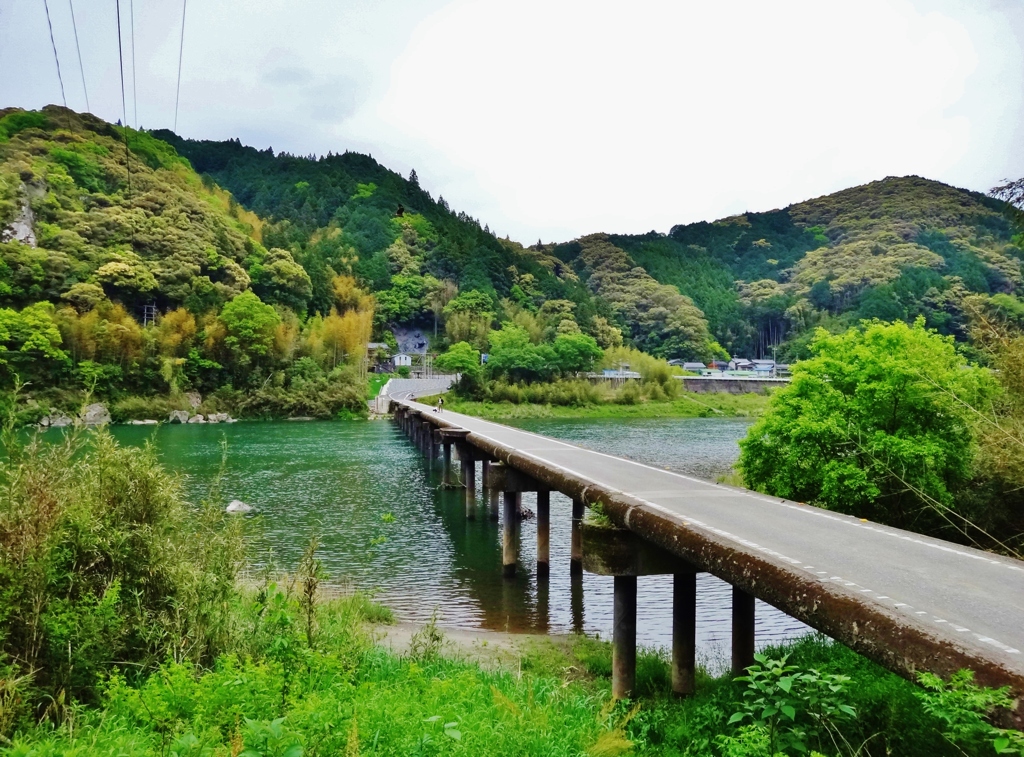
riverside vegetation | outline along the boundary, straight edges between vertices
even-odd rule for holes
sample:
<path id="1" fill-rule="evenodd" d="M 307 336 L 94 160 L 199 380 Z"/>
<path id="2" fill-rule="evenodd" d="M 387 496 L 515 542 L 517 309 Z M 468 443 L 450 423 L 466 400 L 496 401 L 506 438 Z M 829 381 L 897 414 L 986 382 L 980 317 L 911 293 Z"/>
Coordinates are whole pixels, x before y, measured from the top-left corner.
<path id="1" fill-rule="evenodd" d="M 374 625 L 390 621 L 389 612 L 360 594 L 326 600 L 314 538 L 292 576 L 273 578 L 270 570 L 240 581 L 246 566 L 243 523 L 222 513 L 215 481 L 207 503 L 184 502 L 178 480 L 163 470 L 152 449 L 121 449 L 107 432 L 74 430 L 57 443 L 18 434 L 8 413 L 0 479 L 0 754 L 22 757 L 125 755 L 292 757 L 341 754 L 440 755 L 765 755 L 956 755 L 1023 754 L 1022 735 L 992 724 L 1009 703 L 1005 692 L 978 689 L 967 672 L 947 682 L 924 676 L 918 688 L 839 646 L 814 637 L 760 655 L 744 678 L 699 676 L 697 695 L 682 701 L 669 697 L 668 667 L 661 651 L 641 651 L 636 700 L 616 703 L 610 699 L 610 647 L 593 638 L 524 641 L 513 664 L 489 668 L 458 659 L 432 624 L 414 637 L 406 653 L 396 653 L 375 645 Z"/>
<path id="2" fill-rule="evenodd" d="M 542 383 L 600 362 L 593 352 L 626 346 L 659 359 L 707 360 L 728 355 L 804 357 L 816 326 L 838 334 L 862 318 L 915 319 L 964 343 L 972 339 L 963 302 L 972 297 L 1014 299 L 1024 284 L 1020 200 L 1010 184 L 998 199 L 914 177 L 891 178 L 768 213 L 755 213 L 638 236 L 589 235 L 567 243 L 525 246 L 496 236 L 488 227 L 423 190 L 414 172 L 406 179 L 363 154 L 297 157 L 225 142 L 184 140 L 169 132 L 135 131 L 51 105 L 39 112 L 0 109 L 0 382 L 26 382 L 29 402 L 24 421 L 79 407 L 84 391 L 110 404 L 114 419 L 160 416 L 171 409 L 186 409 L 186 391 L 204 395 L 203 413 L 225 411 L 242 418 L 299 415 L 326 417 L 364 413 L 362 376 L 370 340 L 395 344 L 394 329 L 422 329 L 436 352 L 462 344 L 491 356 L 505 346 L 514 360 L 494 367 L 508 384 Z"/>

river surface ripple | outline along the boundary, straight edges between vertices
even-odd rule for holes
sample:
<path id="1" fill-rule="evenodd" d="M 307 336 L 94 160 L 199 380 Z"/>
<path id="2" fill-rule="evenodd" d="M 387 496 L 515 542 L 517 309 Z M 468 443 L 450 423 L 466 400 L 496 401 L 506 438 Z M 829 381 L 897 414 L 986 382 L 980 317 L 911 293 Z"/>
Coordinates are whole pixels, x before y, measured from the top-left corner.
<path id="1" fill-rule="evenodd" d="M 569 577 L 570 499 L 551 493 L 550 579 L 536 580 L 534 521 L 523 522 L 518 575 L 512 581 L 501 578 L 500 527 L 481 506 L 474 521 L 466 520 L 462 492 L 440 490 L 439 466 L 431 467 L 390 422 L 279 422 L 115 428 L 115 434 L 124 443 L 139 444 L 153 437 L 166 466 L 184 475 L 186 490 L 195 501 L 209 496 L 219 471 L 225 441 L 228 461 L 215 496 L 219 503 L 241 498 L 260 511 L 252 533 L 256 560 L 293 570 L 313 532 L 321 536 L 320 560 L 334 579 L 371 592 L 403 621 L 426 621 L 436 612 L 440 623 L 453 627 L 561 633 L 580 630 L 609 639 L 612 625 L 612 578 L 587 574 L 580 581 Z M 585 420 L 519 420 L 518 426 L 590 448 L 710 480 L 727 472 L 738 456 L 738 443 L 749 422 L 735 419 Z M 703 573 L 698 576 L 698 653 L 707 664 L 720 669 L 729 652 L 731 588 L 720 580 Z M 668 648 L 671 640 L 671 576 L 651 576 L 638 579 L 638 643 Z M 758 601 L 757 639 L 760 646 L 807 634 L 807 626 Z M 534 509 L 534 494 L 525 494 L 524 506 Z"/>

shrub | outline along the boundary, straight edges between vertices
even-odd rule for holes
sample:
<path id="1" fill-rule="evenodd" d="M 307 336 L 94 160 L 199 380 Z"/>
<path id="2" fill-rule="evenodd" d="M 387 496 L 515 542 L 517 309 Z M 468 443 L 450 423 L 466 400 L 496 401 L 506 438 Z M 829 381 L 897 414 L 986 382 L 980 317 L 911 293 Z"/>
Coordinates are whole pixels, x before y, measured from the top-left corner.
<path id="1" fill-rule="evenodd" d="M 792 383 L 773 394 L 768 410 L 741 443 L 740 465 L 747 485 L 775 496 L 808 502 L 899 527 L 936 531 L 945 520 L 934 513 L 956 507 L 954 495 L 968 481 L 974 449 L 972 410 L 989 393 L 990 379 L 979 369 L 970 367 L 948 338 L 929 332 L 921 319 L 916 324 L 868 322 L 837 337 L 820 330 L 812 346 L 814 357 L 796 364 Z"/>
<path id="2" fill-rule="evenodd" d="M 191 507 L 183 500 L 179 480 L 162 469 L 153 448 L 121 448 L 105 430 L 86 433 L 75 429 L 55 443 L 45 443 L 38 435 L 23 443 L 13 429 L 13 419 L 9 415 L 4 435 L 7 457 L 0 465 L 0 649 L 0 676 L 20 681 L 18 696 L 8 696 L 5 706 L 18 703 L 17 717 L 59 715 L 75 701 L 96 701 L 101 682 L 114 665 L 134 679 L 167 658 L 207 663 L 226 647 L 229 638 L 228 605 L 242 552 L 238 521 L 227 521 L 217 505 Z"/>

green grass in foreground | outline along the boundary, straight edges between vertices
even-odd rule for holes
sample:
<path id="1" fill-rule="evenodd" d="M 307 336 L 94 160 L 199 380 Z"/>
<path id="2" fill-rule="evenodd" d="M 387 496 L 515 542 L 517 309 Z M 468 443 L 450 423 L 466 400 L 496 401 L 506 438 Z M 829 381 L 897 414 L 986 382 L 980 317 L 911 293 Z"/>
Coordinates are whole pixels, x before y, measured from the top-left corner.
<path id="1" fill-rule="evenodd" d="M 634 418 L 641 419 L 673 417 L 678 418 L 705 417 L 757 417 L 767 407 L 768 395 L 752 394 L 701 394 L 684 392 L 677 399 L 665 401 L 647 401 L 634 404 L 597 403 L 579 406 L 562 406 L 546 404 L 468 401 L 446 396 L 446 409 L 491 420 L 549 418 Z M 424 398 L 423 402 L 433 404 L 437 398 Z"/>
<path id="2" fill-rule="evenodd" d="M 134 686 L 118 673 L 110 676 L 100 707 L 77 707 L 61 726 L 25 725 L 0 752 L 4 757 L 97 757 L 101 755 L 191 757 L 311 757 L 325 755 L 522 755 L 611 757 L 628 754 L 705 757 L 768 757 L 766 729 L 728 721 L 743 708 L 745 682 L 699 674 L 697 695 L 680 701 L 669 695 L 669 671 L 663 654 L 645 649 L 639 654 L 636 701 L 614 703 L 610 697 L 610 645 L 584 636 L 567 640 L 523 639 L 516 662 L 493 670 L 457 658 L 431 625 L 414 637 L 407 652 L 399 655 L 375 645 L 372 624 L 388 614 L 358 595 L 322 604 L 317 610 L 312 634 L 300 597 L 272 588 L 241 603 L 236 620 L 243 643 L 237 651 L 221 656 L 209 671 L 170 660 Z M 836 673 L 850 676 L 835 695 L 857 714 L 830 718 L 834 732 L 806 727 L 816 722 L 810 712 L 796 711 L 806 746 L 829 756 L 854 753 L 843 742 L 859 747 L 861 756 L 898 754 L 907 757 L 991 753 L 984 750 L 957 751 L 940 733 L 943 724 L 927 711 L 915 687 L 842 647 L 811 636 L 785 649 L 791 663 L 823 680 Z M 801 753 L 775 744 L 779 755 Z M 798 709 L 801 701 L 796 683 L 792 695 Z"/>

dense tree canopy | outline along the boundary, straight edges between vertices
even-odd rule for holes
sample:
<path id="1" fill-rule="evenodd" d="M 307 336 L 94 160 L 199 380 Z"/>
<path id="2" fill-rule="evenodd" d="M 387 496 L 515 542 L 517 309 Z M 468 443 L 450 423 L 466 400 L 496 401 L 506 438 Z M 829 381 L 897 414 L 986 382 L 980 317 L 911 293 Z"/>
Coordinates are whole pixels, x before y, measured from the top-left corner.
<path id="1" fill-rule="evenodd" d="M 777 496 L 818 504 L 843 512 L 902 527 L 923 529 L 923 523 L 943 521 L 945 509 L 956 507 L 953 495 L 969 480 L 973 453 L 972 408 L 980 408 L 992 384 L 982 369 L 971 367 L 955 349 L 951 339 L 927 330 L 921 318 L 915 324 L 870 322 L 835 337 L 821 330 L 810 345 L 812 357 L 794 366 L 793 382 L 773 395 L 768 411 L 751 428 L 741 447 L 740 467 L 747 485 Z"/>

